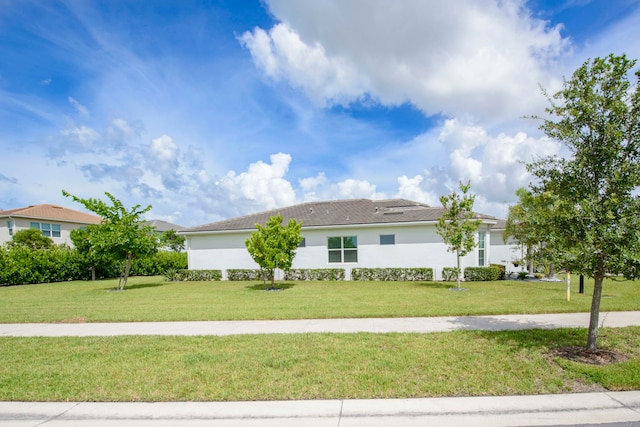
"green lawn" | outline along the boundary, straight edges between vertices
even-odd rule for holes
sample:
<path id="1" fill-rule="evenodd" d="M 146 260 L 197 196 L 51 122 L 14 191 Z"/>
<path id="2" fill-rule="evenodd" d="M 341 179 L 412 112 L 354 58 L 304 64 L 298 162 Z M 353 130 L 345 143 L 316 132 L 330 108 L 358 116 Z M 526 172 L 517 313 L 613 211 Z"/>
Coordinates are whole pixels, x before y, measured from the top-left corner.
<path id="1" fill-rule="evenodd" d="M 508 281 L 463 283 L 468 290 L 461 292 L 449 290 L 452 284 L 440 282 L 294 282 L 281 284 L 284 290 L 276 292 L 265 292 L 260 282 L 165 282 L 162 277 L 131 278 L 127 289 L 123 292 L 111 292 L 117 281 L 74 282 L 6 287 L 0 287 L 0 323 L 25 322 L 113 322 L 136 321 L 280 319 L 317 318 L 404 317 L 504 314 L 508 313 L 589 312 L 593 283 L 587 280 L 586 294 L 579 294 L 577 280 L 574 276 L 571 301 L 566 302 L 566 283 Z M 640 282 L 606 280 L 601 311 L 640 310 Z"/>
<path id="2" fill-rule="evenodd" d="M 0 400 L 41 401 L 199 401 L 419 397 L 535 394 L 601 390 L 627 390 L 640 388 L 640 327 L 602 329 L 600 339 L 602 348 L 613 347 L 631 357 L 628 361 L 614 365 L 599 367 L 557 360 L 549 356 L 549 350 L 560 345 L 584 345 L 587 331 L 575 329 L 492 332 L 465 331 L 428 334 L 335 334 L 259 335 L 220 337 L 170 337 L 16 338 L 0 337 Z"/>
<path id="3" fill-rule="evenodd" d="M 626 354 L 628 361 L 608 366 L 593 366 L 564 360 L 550 355 L 552 348 L 586 345 L 586 329 L 539 330 L 494 332 L 469 331 L 429 334 L 324 334 L 256 335 L 220 337 L 160 337 L 152 336 L 33 338 L 0 337 L 0 400 L 53 401 L 196 401 L 410 397 L 531 394 L 597 390 L 602 389 L 617 390 L 640 389 L 640 327 L 600 330 L 599 347 Z M 259 282 L 166 282 L 160 277 L 131 279 L 126 292 L 110 292 L 116 281 L 59 283 L 0 288 L 0 322 L 96 322 L 428 316 L 589 311 L 592 283 L 587 282 L 585 295 L 578 294 L 577 277 L 573 283 L 571 301 L 567 303 L 565 283 L 508 281 L 465 283 L 466 292 L 451 291 L 449 282 L 301 282 L 281 284 L 283 291 L 266 293 Z M 640 310 L 639 282 L 609 280 L 605 284 L 602 310 Z"/>

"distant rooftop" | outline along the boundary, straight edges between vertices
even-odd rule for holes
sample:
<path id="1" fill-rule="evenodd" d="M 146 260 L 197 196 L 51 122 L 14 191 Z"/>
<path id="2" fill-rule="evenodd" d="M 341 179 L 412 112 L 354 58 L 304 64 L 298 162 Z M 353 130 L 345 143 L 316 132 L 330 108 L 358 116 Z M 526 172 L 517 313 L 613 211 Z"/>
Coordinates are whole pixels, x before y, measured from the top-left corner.
<path id="1" fill-rule="evenodd" d="M 186 229 L 185 227 L 164 221 L 160 220 L 152 220 L 148 221 L 144 221 L 150 226 L 155 227 L 156 231 L 161 232 L 165 232 L 171 230 L 178 231 L 182 231 Z"/>
<path id="2" fill-rule="evenodd" d="M 89 224 L 97 224 L 101 222 L 101 217 L 94 215 L 55 205 L 49 204 L 41 204 L 39 205 L 34 205 L 21 208 L 6 210 L 0 210 L 0 218 L 13 217 L 20 218 L 47 220 L 67 222 Z"/>

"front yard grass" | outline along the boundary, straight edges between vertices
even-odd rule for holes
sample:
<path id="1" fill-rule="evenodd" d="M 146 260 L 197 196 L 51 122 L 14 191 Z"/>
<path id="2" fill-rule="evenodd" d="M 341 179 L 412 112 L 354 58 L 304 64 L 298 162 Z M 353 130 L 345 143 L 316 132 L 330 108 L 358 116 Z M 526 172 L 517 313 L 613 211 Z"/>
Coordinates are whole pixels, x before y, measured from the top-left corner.
<path id="1" fill-rule="evenodd" d="M 0 323 L 51 322 L 99 322 L 282 319 L 326 318 L 413 317 L 570 312 L 589 312 L 593 282 L 587 280 L 585 294 L 578 294 L 578 277 L 573 277 L 571 301 L 566 302 L 566 284 L 562 282 L 526 282 L 520 281 L 470 282 L 462 284 L 468 290 L 461 292 L 450 292 L 451 283 L 439 282 L 284 282 L 277 285 L 285 289 L 277 292 L 264 292 L 262 282 L 167 282 L 161 277 L 133 277 L 124 292 L 108 292 L 116 286 L 116 280 L 77 282 L 0 287 Z M 640 310 L 639 281 L 605 280 L 601 311 Z"/>
<path id="2" fill-rule="evenodd" d="M 151 337 L 147 336 L 38 338 L 0 338 L 0 400 L 25 401 L 234 401 L 312 399 L 397 398 L 459 396 L 538 394 L 603 390 L 627 390 L 640 388 L 640 327 L 600 330 L 600 347 L 613 347 L 630 357 L 626 362 L 607 366 L 593 366 L 556 359 L 549 355 L 550 350 L 562 345 L 583 345 L 586 339 L 586 329 L 539 330 L 494 332 L 468 331 L 426 334 L 340 334 L 250 335 L 222 337 Z"/>

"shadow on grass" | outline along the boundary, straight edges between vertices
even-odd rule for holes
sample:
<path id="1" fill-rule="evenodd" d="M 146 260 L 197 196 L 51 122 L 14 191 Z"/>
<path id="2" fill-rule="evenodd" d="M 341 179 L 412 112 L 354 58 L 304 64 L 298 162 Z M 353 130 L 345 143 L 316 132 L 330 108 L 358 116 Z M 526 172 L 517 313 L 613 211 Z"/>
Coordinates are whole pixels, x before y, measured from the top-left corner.
<path id="1" fill-rule="evenodd" d="M 275 283 L 274 287 L 276 288 L 271 290 L 271 286 L 270 282 L 265 284 L 261 283 L 262 284 L 258 284 L 247 286 L 246 287 L 247 289 L 256 291 L 279 290 L 286 290 L 291 288 L 295 286 L 295 283 Z"/>
<path id="2" fill-rule="evenodd" d="M 129 284 L 125 287 L 124 291 L 128 290 L 132 290 L 148 288 L 154 288 L 164 286 L 171 282 L 155 282 L 153 283 Z M 120 292 L 117 288 L 117 284 L 116 283 L 116 287 L 111 286 L 106 288 L 101 288 L 106 291 L 111 291 Z"/>
<path id="3" fill-rule="evenodd" d="M 456 287 L 456 283 L 454 282 L 419 282 L 414 284 L 414 286 L 420 288 L 441 289 L 446 289 L 454 287 Z"/>

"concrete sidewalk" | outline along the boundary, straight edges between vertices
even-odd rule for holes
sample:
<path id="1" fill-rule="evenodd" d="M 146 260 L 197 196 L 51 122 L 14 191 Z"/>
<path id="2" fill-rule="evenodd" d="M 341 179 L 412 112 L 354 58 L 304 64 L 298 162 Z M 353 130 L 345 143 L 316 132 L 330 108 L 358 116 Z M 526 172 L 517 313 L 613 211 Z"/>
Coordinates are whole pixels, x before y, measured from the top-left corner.
<path id="1" fill-rule="evenodd" d="M 589 323 L 589 313 L 562 313 L 558 314 L 475 316 L 415 318 L 318 319 L 253 321 L 200 321 L 178 322 L 153 322 L 50 324 L 0 324 L 0 336 L 46 337 L 67 336 L 165 335 L 183 335 L 187 336 L 206 335 L 220 336 L 246 334 L 268 334 L 279 333 L 286 334 L 330 332 L 335 333 L 351 333 L 360 332 L 387 333 L 391 332 L 412 333 L 446 332 L 457 330 L 509 330 L 566 328 L 587 328 Z M 620 327 L 640 325 L 640 311 L 600 313 L 600 327 Z"/>
<path id="2" fill-rule="evenodd" d="M 0 402 L 0 426 L 80 426 L 89 425 L 98 427 L 122 425 L 133 426 L 191 426 L 263 427 L 268 426 L 295 427 L 410 426 L 526 426 L 593 425 L 615 423 L 627 426 L 640 424 L 640 391 L 551 395 L 494 397 L 471 397 L 416 399 L 285 401 L 263 402 L 101 403 L 54 403 Z"/>

